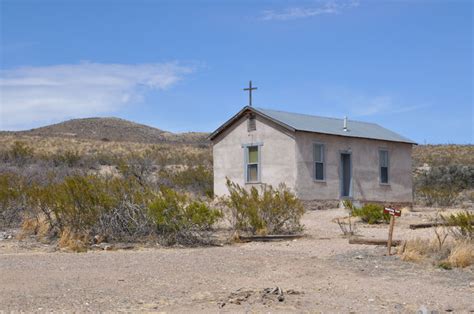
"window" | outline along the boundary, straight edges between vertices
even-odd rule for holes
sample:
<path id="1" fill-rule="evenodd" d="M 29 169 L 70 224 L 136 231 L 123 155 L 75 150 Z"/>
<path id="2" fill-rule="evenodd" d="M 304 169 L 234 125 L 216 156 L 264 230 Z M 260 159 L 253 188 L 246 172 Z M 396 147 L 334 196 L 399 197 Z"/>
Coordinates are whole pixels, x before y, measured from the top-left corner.
<path id="1" fill-rule="evenodd" d="M 384 184 L 388 184 L 389 182 L 389 160 L 388 151 L 386 150 L 379 150 L 379 154 L 380 174 L 380 183 Z"/>
<path id="2" fill-rule="evenodd" d="M 246 149 L 246 181 L 247 183 L 258 182 L 260 181 L 260 171 L 259 167 L 260 158 L 259 154 L 260 154 L 259 146 L 247 146 Z"/>
<path id="3" fill-rule="evenodd" d="M 315 180 L 320 181 L 326 180 L 325 179 L 325 165 L 324 167 L 325 159 L 325 151 L 324 147 L 326 147 L 322 144 L 314 144 L 314 162 Z"/>
<path id="4" fill-rule="evenodd" d="M 253 115 L 250 115 L 247 121 L 248 132 L 255 131 L 256 129 L 256 120 L 255 115 L 251 114 Z"/>

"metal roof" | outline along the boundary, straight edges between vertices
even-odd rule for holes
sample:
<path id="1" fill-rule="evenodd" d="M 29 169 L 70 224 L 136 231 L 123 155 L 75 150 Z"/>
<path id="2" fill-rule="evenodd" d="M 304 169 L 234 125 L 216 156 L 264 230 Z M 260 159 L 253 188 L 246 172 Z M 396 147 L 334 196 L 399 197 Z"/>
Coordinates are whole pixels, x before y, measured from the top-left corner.
<path id="1" fill-rule="evenodd" d="M 347 131 L 343 131 L 344 119 L 331 118 L 273 110 L 246 106 L 242 110 L 210 135 L 211 140 L 225 128 L 247 111 L 251 111 L 261 115 L 284 127 L 293 131 L 299 131 L 310 132 L 350 137 L 363 138 L 406 143 L 415 144 L 415 142 L 394 132 L 380 126 L 378 124 L 351 120 L 347 120 Z"/>

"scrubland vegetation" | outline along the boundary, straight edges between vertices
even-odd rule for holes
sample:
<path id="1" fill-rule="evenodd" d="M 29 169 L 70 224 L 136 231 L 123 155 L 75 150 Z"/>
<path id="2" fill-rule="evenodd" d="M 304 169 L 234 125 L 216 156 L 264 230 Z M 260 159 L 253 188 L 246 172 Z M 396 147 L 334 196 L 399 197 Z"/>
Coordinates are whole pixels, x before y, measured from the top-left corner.
<path id="1" fill-rule="evenodd" d="M 406 242 L 399 250 L 402 260 L 417 262 L 429 261 L 441 268 L 446 269 L 450 269 L 454 267 L 459 267 L 463 268 L 474 264 L 474 214 L 468 211 L 464 211 L 448 215 L 439 214 L 438 219 L 445 223 L 443 225 L 433 228 L 434 236 L 431 240 L 417 238 Z"/>
<path id="2" fill-rule="evenodd" d="M 21 237 L 34 235 L 41 241 L 58 241 L 58 245 L 71 248 L 77 251 L 85 251 L 90 244 L 106 241 L 145 241 L 153 238 L 163 245 L 199 245 L 213 243 L 212 236 L 217 223 L 224 219 L 232 222 L 232 228 L 239 233 L 263 234 L 300 232 L 302 228 L 299 222 L 304 210 L 301 204 L 284 185 L 276 189 L 269 187 L 261 191 L 253 190 L 249 193 L 237 185 L 229 182 L 231 197 L 214 200 L 212 193 L 212 163 L 208 146 L 150 145 L 126 152 L 119 144 L 120 150 L 106 151 L 112 147 L 110 142 L 100 149 L 74 150 L 68 147 L 37 151 L 24 142 L 16 141 L 0 152 L 0 227 L 22 227 Z"/>
<path id="3" fill-rule="evenodd" d="M 304 209 L 302 204 L 290 190 L 282 183 L 276 190 L 271 186 L 266 186 L 259 189 L 252 187 L 249 191 L 234 183 L 227 179 L 227 185 L 230 196 L 221 200 L 225 208 L 228 208 L 230 212 L 229 218 L 234 230 L 242 232 L 249 232 L 253 234 L 288 234 L 301 232 L 303 227 L 300 223 L 300 219 L 304 213 Z"/>
<path id="4" fill-rule="evenodd" d="M 433 206 L 452 206 L 457 205 L 462 206 L 466 203 L 470 203 L 474 202 L 474 145 L 420 145 L 413 148 L 415 202 L 420 205 Z"/>

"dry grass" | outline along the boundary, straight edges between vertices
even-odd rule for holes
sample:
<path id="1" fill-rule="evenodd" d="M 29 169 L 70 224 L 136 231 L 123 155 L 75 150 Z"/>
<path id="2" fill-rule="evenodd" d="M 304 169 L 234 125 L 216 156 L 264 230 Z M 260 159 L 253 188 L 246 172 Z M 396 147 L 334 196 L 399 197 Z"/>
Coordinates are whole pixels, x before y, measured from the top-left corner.
<path id="1" fill-rule="evenodd" d="M 459 267 L 463 268 L 474 264 L 474 243 L 470 241 L 458 241 L 455 245 L 450 254 L 447 260 L 453 267 Z"/>
<path id="2" fill-rule="evenodd" d="M 417 263 L 430 261 L 442 268 L 449 269 L 452 267 L 459 267 L 463 268 L 474 264 L 474 242 L 465 240 L 457 241 L 449 241 L 440 247 L 439 243 L 435 240 L 431 240 L 418 238 L 407 241 L 405 245 L 400 247 L 398 254 L 403 261 L 415 262 Z"/>
<path id="3" fill-rule="evenodd" d="M 429 240 L 417 238 L 412 240 L 407 241 L 404 246 L 400 247 L 401 251 L 399 253 L 403 261 L 420 262 L 426 259 L 427 254 L 432 250 L 432 246 Z"/>
<path id="4" fill-rule="evenodd" d="M 42 240 L 46 239 L 48 235 L 50 230 L 49 225 L 46 219 L 43 215 L 39 215 L 36 217 L 25 217 L 22 221 L 21 229 L 16 238 L 20 240 L 28 236 L 32 235 L 36 236 L 38 240 Z"/>
<path id="5" fill-rule="evenodd" d="M 7 151 L 13 147 L 14 143 L 18 141 L 24 143 L 29 147 L 34 149 L 35 154 L 49 155 L 69 151 L 74 151 L 81 155 L 95 155 L 99 154 L 116 155 L 127 155 L 133 152 L 140 154 L 153 149 L 172 154 L 177 153 L 197 153 L 203 151 L 204 148 L 192 145 L 180 144 L 154 144 L 131 142 L 106 142 L 98 140 L 56 137 L 27 136 L 23 135 L 10 135 L 0 135 L 0 144 L 1 150 Z"/>
<path id="6" fill-rule="evenodd" d="M 67 228 L 62 231 L 58 243 L 58 247 L 64 249 L 69 250 L 75 252 L 86 252 L 88 248 L 88 245 L 90 241 L 88 234 L 82 234 L 76 233 L 72 231 L 68 228 Z"/>

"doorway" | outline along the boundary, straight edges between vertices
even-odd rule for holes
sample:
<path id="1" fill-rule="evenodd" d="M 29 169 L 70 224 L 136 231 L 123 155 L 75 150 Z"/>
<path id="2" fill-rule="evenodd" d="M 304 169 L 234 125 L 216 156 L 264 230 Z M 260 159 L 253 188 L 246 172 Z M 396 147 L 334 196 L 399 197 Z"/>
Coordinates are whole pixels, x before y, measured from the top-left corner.
<path id="1" fill-rule="evenodd" d="M 340 176 L 341 184 L 341 197 L 343 198 L 347 198 L 351 197 L 351 180 L 352 182 L 351 173 L 351 154 L 349 153 L 341 153 L 341 178 Z"/>

